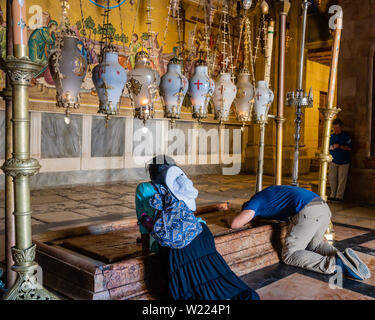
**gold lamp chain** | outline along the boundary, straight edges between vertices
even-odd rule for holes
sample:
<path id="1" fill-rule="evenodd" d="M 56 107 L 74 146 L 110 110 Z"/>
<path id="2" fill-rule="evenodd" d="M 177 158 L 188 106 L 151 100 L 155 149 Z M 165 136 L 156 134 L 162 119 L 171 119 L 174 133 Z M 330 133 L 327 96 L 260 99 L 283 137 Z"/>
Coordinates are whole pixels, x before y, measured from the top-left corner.
<path id="1" fill-rule="evenodd" d="M 230 68 L 232 76 L 231 76 L 233 83 L 235 80 L 235 72 L 234 72 L 236 67 L 235 66 L 233 62 L 234 55 L 233 54 L 233 50 L 234 44 L 232 41 L 230 25 L 229 20 L 229 14 L 228 17 L 228 28 L 229 50 L 230 54 L 229 58 Z"/>
<path id="2" fill-rule="evenodd" d="M 152 23 L 153 19 L 152 18 L 152 11 L 151 0 L 147 0 L 147 9 L 146 7 L 147 15 L 147 19 L 146 23 L 148 27 L 148 36 L 150 40 L 151 38 L 150 47 L 147 48 L 149 52 L 150 59 L 153 60 L 157 57 L 154 54 L 154 47 L 153 38 Z M 150 55 L 150 50 L 153 53 L 151 54 Z"/>
<path id="3" fill-rule="evenodd" d="M 176 20 L 177 24 L 178 42 L 178 51 L 179 51 L 177 56 L 180 57 L 182 56 L 183 52 L 183 43 L 181 35 L 181 23 L 180 10 L 180 6 L 179 6 L 177 11 L 177 15 Z"/>
<path id="4" fill-rule="evenodd" d="M 201 1 L 203 0 L 199 0 L 199 2 L 197 6 L 196 15 L 195 27 L 194 28 L 192 40 L 191 45 L 189 52 L 188 58 L 190 59 L 191 54 L 193 50 L 196 37 L 196 33 L 198 24 L 198 19 L 199 9 L 201 5 Z"/>
<path id="5" fill-rule="evenodd" d="M 84 37 L 83 38 L 83 42 L 86 49 L 87 50 L 88 46 L 87 48 L 86 32 L 86 28 L 84 16 L 83 9 L 82 0 L 80 0 L 80 9 L 81 17 L 81 21 L 83 32 Z"/>
<path id="6" fill-rule="evenodd" d="M 121 33 L 121 37 L 124 34 L 123 23 L 122 17 L 121 6 L 119 6 L 118 9 L 119 9 L 120 23 Z M 125 44 L 124 40 L 122 44 L 123 50 L 125 53 Z"/>
<path id="7" fill-rule="evenodd" d="M 134 18 L 132 31 L 131 38 L 135 32 L 135 28 L 136 22 L 139 12 L 140 4 L 142 0 L 138 0 L 137 4 L 137 8 L 134 16 Z"/>
<path id="8" fill-rule="evenodd" d="M 250 42 L 248 41 L 252 40 L 250 38 L 251 33 L 250 24 L 250 20 L 246 17 L 244 20 L 245 27 L 244 36 L 244 64 L 243 69 L 249 71 L 249 66 L 250 60 L 249 55 L 250 57 L 250 47 L 249 49 Z"/>
<path id="9" fill-rule="evenodd" d="M 162 44 L 164 47 L 166 44 L 166 38 L 168 30 L 170 18 L 172 10 L 172 4 L 173 0 L 170 0 L 169 6 L 167 7 L 168 11 L 167 17 L 166 20 L 166 25 L 164 31 L 163 39 Z"/>
<path id="10" fill-rule="evenodd" d="M 256 83 L 255 82 L 255 70 L 254 65 L 255 63 L 253 59 L 253 55 L 252 50 L 253 50 L 252 39 L 252 35 L 251 31 L 250 22 L 249 18 L 247 18 L 248 28 L 248 40 L 249 46 L 250 62 L 251 66 L 252 82 L 252 83 L 255 88 Z"/>
<path id="11" fill-rule="evenodd" d="M 210 49 L 209 42 L 211 34 L 210 33 L 210 29 L 208 25 L 209 23 L 208 18 L 207 5 L 204 5 L 204 13 L 205 17 L 204 22 L 205 20 L 205 37 L 206 55 L 206 62 L 209 67 L 209 75 L 211 72 L 211 62 Z M 213 64 L 215 64 L 215 58 L 213 61 Z M 214 65 L 213 68 L 214 70 Z"/>
<path id="12" fill-rule="evenodd" d="M 70 6 L 67 0 L 62 0 L 61 3 L 62 11 L 62 15 L 61 28 L 62 30 L 66 29 L 69 24 L 68 11 L 70 7 Z"/>
<path id="13" fill-rule="evenodd" d="M 265 17 L 262 13 L 262 16 L 260 22 L 258 34 L 257 39 L 254 55 L 252 59 L 253 59 L 253 64 L 255 65 L 257 58 L 259 46 L 263 30 L 264 20 L 265 22 Z"/>
<path id="14" fill-rule="evenodd" d="M 228 26 L 228 22 L 227 18 L 228 14 L 228 5 L 226 1 L 224 0 L 223 20 L 223 25 L 224 29 L 222 33 L 223 33 L 223 38 L 222 42 L 223 48 L 222 46 L 223 58 L 222 63 L 223 71 L 226 72 L 227 72 L 228 66 L 228 56 L 227 47 L 228 43 L 227 42 Z"/>
<path id="15" fill-rule="evenodd" d="M 216 46 L 212 60 L 211 72 L 209 72 L 209 74 L 210 76 L 212 72 L 215 71 L 216 67 L 216 61 L 218 50 L 218 46 Z M 220 20 L 219 26 L 219 30 L 221 30 L 222 26 L 223 19 L 223 15 L 221 15 Z M 219 41 L 221 36 L 219 31 L 216 40 L 216 44 Z"/>
<path id="16" fill-rule="evenodd" d="M 241 27 L 240 32 L 238 44 L 236 55 L 235 64 L 236 67 L 238 62 L 240 50 L 242 37 L 243 33 L 244 25 L 246 16 L 246 12 L 247 11 L 243 10 L 243 15 L 241 23 Z"/>

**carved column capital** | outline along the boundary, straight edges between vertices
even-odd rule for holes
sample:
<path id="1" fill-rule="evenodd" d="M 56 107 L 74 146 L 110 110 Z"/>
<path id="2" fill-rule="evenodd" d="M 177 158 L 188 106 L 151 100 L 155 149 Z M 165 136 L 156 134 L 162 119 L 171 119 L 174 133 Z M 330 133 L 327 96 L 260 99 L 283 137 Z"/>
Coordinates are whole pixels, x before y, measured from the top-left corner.
<path id="1" fill-rule="evenodd" d="M 29 57 L 25 56 L 20 58 L 17 58 L 13 56 L 8 56 L 6 60 L 1 64 L 1 68 L 5 71 L 11 80 L 12 84 L 25 85 L 30 85 L 32 79 L 36 77 L 41 70 L 42 70 L 44 66 L 41 61 L 32 61 Z"/>
<path id="2" fill-rule="evenodd" d="M 341 109 L 337 108 L 319 108 L 319 110 L 322 114 L 324 116 L 324 120 L 329 121 L 333 121 L 333 119 L 340 111 L 341 113 Z"/>
<path id="3" fill-rule="evenodd" d="M 318 153 L 316 155 L 317 159 L 321 162 L 325 162 L 329 163 L 332 162 L 333 158 L 330 154 Z"/>

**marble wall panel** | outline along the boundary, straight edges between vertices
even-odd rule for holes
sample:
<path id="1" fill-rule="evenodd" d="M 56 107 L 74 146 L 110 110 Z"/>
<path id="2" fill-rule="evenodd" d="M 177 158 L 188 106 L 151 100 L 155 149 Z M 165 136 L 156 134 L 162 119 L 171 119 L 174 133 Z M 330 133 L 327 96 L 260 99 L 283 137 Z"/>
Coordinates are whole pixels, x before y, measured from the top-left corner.
<path id="1" fill-rule="evenodd" d="M 124 156 L 125 144 L 125 118 L 118 117 L 114 117 L 110 119 L 107 123 L 104 117 L 98 117 L 94 116 L 92 120 L 92 127 L 91 150 L 91 157 L 120 157 Z"/>
<path id="2" fill-rule="evenodd" d="M 78 115 L 70 115 L 71 121 L 69 125 L 64 122 L 65 114 L 43 113 L 42 116 L 41 150 L 41 158 L 72 158 L 81 156 L 82 144 L 82 116 Z"/>
<path id="3" fill-rule="evenodd" d="M 160 141 L 161 137 L 157 135 L 157 125 L 160 125 L 160 121 L 156 120 L 148 120 L 145 127 L 143 121 L 138 119 L 134 119 L 133 126 L 133 155 L 140 156 L 151 156 L 156 154 L 158 149 L 157 145 L 160 145 Z"/>
<path id="4" fill-rule="evenodd" d="M 168 133 L 169 138 L 168 147 L 170 148 L 168 154 L 172 156 L 183 155 L 188 154 L 190 149 L 189 142 L 189 130 L 193 129 L 194 124 L 190 122 L 178 122 L 174 125 L 173 129 L 169 128 L 169 135 Z"/>
<path id="5" fill-rule="evenodd" d="M 213 155 L 218 154 L 220 149 L 219 142 L 220 142 L 219 137 L 220 133 L 219 132 L 219 125 L 217 124 L 213 124 L 203 123 L 201 129 L 203 130 L 199 130 L 198 154 L 203 155 L 207 154 L 208 155 Z M 207 150 L 205 150 L 205 145 L 207 145 Z"/>
<path id="6" fill-rule="evenodd" d="M 241 153 L 241 150 L 242 144 L 238 143 L 240 141 L 234 141 L 234 130 L 241 130 L 241 127 L 239 126 L 227 125 L 226 124 L 225 129 L 228 129 L 228 133 L 227 133 L 229 137 L 228 143 L 229 147 L 229 154 L 234 154 L 232 153 L 239 154 Z M 233 143 L 236 142 L 235 144 Z M 226 139 L 228 139 L 227 137 Z"/>

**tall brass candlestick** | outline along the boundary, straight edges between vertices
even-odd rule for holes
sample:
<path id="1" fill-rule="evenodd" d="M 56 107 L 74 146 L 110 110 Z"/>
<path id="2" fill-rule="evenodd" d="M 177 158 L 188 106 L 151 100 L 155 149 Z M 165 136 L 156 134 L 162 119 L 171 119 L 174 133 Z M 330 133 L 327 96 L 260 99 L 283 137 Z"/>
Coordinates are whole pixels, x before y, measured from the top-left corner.
<path id="1" fill-rule="evenodd" d="M 256 192 L 260 192 L 263 188 L 264 157 L 265 139 L 265 134 L 267 122 L 267 118 L 260 121 L 258 121 L 259 127 L 259 153 L 257 174 L 256 187 Z M 265 81 L 270 87 L 270 81 L 271 67 L 273 46 L 274 26 L 274 22 L 270 21 L 268 28 L 268 37 L 265 50 Z M 269 115 L 267 113 L 266 117 Z"/>
<path id="2" fill-rule="evenodd" d="M 16 280 L 17 274 L 11 269 L 14 263 L 11 249 L 15 244 L 15 226 L 13 213 L 14 211 L 14 190 L 12 177 L 6 175 L 5 180 L 5 219 L 6 265 L 6 287 L 8 288 L 12 287 Z M 12 90 L 10 78 L 7 75 L 6 80 L 6 87 L 3 91 L 2 94 L 5 101 L 6 109 L 6 155 L 5 159 L 9 159 L 12 157 L 13 147 L 12 111 Z M 7 0 L 6 7 L 6 56 L 13 54 L 13 37 L 11 5 L 11 1 Z"/>
<path id="3" fill-rule="evenodd" d="M 337 26 L 334 35 L 334 40 L 332 50 L 332 54 L 330 74 L 328 93 L 328 102 L 326 108 L 318 108 L 324 117 L 324 122 L 323 137 L 321 153 L 316 155 L 320 162 L 319 184 L 318 191 L 321 198 L 326 201 L 327 199 L 326 191 L 327 185 L 327 180 L 328 164 L 332 161 L 332 157 L 329 151 L 332 122 L 334 117 L 342 110 L 334 106 L 335 90 L 336 86 L 338 62 L 341 38 L 343 19 L 342 11 L 337 20 Z M 332 223 L 331 222 L 324 237 L 329 241 L 333 241 L 335 236 Z"/>
<path id="4" fill-rule="evenodd" d="M 299 163 L 300 149 L 301 129 L 303 112 L 303 108 L 309 107 L 313 107 L 313 102 L 312 89 L 310 89 L 309 95 L 306 94 L 303 89 L 303 82 L 305 51 L 306 34 L 307 20 L 307 13 L 308 9 L 311 4 L 308 0 L 304 0 L 302 5 L 303 9 L 303 14 L 302 27 L 301 38 L 300 59 L 299 66 L 298 87 L 295 92 L 289 92 L 287 95 L 287 106 L 296 106 L 295 131 L 295 142 L 294 153 L 293 168 L 291 185 L 299 187 L 298 177 L 299 179 Z"/>
<path id="5" fill-rule="evenodd" d="M 38 283 L 35 272 L 39 265 L 35 261 L 36 245 L 32 243 L 31 216 L 30 191 L 30 177 L 38 172 L 40 168 L 38 161 L 30 158 L 30 148 L 29 144 L 30 132 L 30 125 L 28 105 L 29 97 L 29 88 L 32 78 L 38 74 L 43 67 L 41 63 L 31 61 L 28 56 L 26 18 L 26 1 L 12 1 L 14 56 L 9 56 L 2 66 L 9 77 L 12 85 L 12 91 L 13 111 L 12 115 L 13 129 L 13 149 L 12 158 L 6 160 L 2 168 L 5 174 L 13 178 L 14 184 L 15 209 L 14 213 L 15 221 L 15 245 L 12 249 L 13 258 L 15 263 L 13 269 L 18 275 L 16 282 L 3 298 L 9 300 L 41 300 L 58 299 L 47 291 Z"/>
<path id="6" fill-rule="evenodd" d="M 278 76 L 278 96 L 277 115 L 275 118 L 277 128 L 276 147 L 276 158 L 275 181 L 276 185 L 282 185 L 282 159 L 283 137 L 283 125 L 285 121 L 284 115 L 285 87 L 285 69 L 286 35 L 286 22 L 288 13 L 291 5 L 289 0 L 283 0 L 282 3 L 282 8 L 280 14 L 279 39 L 279 57 L 278 61 L 279 65 Z"/>

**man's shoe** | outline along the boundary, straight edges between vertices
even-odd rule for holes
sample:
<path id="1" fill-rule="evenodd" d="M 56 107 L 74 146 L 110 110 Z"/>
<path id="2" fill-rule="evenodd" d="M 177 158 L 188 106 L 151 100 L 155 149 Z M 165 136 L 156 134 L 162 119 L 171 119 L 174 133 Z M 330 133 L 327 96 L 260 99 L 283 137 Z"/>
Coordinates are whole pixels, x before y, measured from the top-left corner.
<path id="1" fill-rule="evenodd" d="M 343 253 L 339 252 L 337 252 L 336 255 L 336 266 L 340 266 L 343 272 L 343 274 L 345 274 L 355 279 L 359 280 L 363 280 L 363 276 L 361 274 L 356 268 L 356 267 L 351 264 L 352 263 L 348 261 Z"/>
<path id="2" fill-rule="evenodd" d="M 334 197 L 330 197 L 329 196 L 328 201 L 334 201 L 337 199 Z"/>
<path id="3" fill-rule="evenodd" d="M 343 202 L 343 199 L 337 198 L 334 200 L 337 202 Z"/>
<path id="4" fill-rule="evenodd" d="M 369 269 L 365 263 L 361 260 L 355 252 L 355 251 L 350 248 L 347 248 L 344 253 L 348 260 L 352 263 L 365 279 L 367 279 L 371 278 L 371 273 Z"/>

